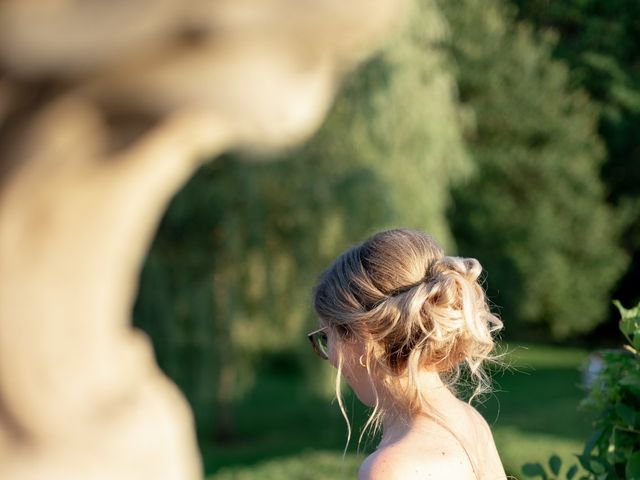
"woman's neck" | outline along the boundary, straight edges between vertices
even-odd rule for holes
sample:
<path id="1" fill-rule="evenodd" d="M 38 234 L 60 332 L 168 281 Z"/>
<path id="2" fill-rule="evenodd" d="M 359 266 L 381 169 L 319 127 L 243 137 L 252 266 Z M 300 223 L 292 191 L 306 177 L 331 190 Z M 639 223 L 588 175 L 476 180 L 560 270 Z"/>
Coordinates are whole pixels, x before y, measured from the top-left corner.
<path id="1" fill-rule="evenodd" d="M 432 411 L 442 413 L 452 406 L 452 401 L 459 401 L 443 382 L 438 372 L 434 370 L 424 370 L 419 373 L 418 381 L 420 390 L 429 404 L 427 411 L 419 413 L 409 418 L 395 410 L 391 409 L 382 419 L 383 433 L 379 448 L 396 442 L 408 434 L 414 428 L 417 423 L 424 423 L 426 417 L 433 418 Z"/>

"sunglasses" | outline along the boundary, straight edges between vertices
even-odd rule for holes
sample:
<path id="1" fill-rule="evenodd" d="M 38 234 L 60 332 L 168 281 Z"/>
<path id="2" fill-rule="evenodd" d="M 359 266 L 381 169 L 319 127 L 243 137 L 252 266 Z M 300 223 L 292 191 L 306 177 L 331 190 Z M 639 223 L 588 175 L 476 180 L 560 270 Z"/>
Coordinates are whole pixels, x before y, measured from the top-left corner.
<path id="1" fill-rule="evenodd" d="M 328 337 L 325 331 L 326 327 L 322 328 L 312 332 L 307 335 L 312 345 L 314 351 L 317 355 L 326 360 L 328 359 Z"/>

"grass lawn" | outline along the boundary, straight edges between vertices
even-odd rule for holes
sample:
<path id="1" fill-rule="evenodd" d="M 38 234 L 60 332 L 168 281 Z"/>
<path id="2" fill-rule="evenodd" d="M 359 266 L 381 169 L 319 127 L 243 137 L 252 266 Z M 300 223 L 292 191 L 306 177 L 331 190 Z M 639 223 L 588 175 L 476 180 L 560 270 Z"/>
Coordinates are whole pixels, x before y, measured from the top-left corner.
<path id="1" fill-rule="evenodd" d="M 238 440 L 221 445 L 201 438 L 201 447 L 209 480 L 269 480 L 273 479 L 330 480 L 353 479 L 365 454 L 355 454 L 358 430 L 367 412 L 353 397 L 345 394 L 347 409 L 352 417 L 356 439 L 351 442 L 348 455 L 342 460 L 346 437 L 346 428 L 336 403 L 319 398 L 306 390 L 302 382 L 275 376 L 262 376 L 255 388 L 236 408 Z M 545 461 L 554 451 L 568 461 L 572 460 L 571 453 L 578 452 L 590 429 L 590 421 L 575 408 L 584 394 L 580 386 L 580 366 L 588 353 L 581 350 L 533 345 L 511 346 L 511 352 L 506 359 L 511 368 L 494 373 L 496 392 L 477 407 L 492 426 L 496 442 L 506 469 L 512 475 L 520 477 L 520 466 L 527 461 Z M 365 453 L 376 447 L 373 441 L 360 449 Z"/>
<path id="2" fill-rule="evenodd" d="M 587 355 L 584 350 L 531 345 L 510 346 L 511 353 L 506 360 L 511 365 L 510 369 L 494 374 L 496 393 L 478 408 L 492 426 L 496 443 L 508 473 L 519 476 L 521 464 L 530 461 L 546 461 L 552 453 L 557 453 L 566 461 L 573 461 L 572 453 L 581 452 L 583 443 L 590 431 L 590 418 L 576 409 L 585 392 L 581 387 L 581 374 L 579 370 Z"/>

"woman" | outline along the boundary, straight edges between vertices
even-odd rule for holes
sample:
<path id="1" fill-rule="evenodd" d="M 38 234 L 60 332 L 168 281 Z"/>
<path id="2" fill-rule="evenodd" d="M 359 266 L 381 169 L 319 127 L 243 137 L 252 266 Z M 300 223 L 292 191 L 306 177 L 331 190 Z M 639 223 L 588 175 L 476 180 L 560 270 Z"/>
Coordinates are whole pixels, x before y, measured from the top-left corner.
<path id="1" fill-rule="evenodd" d="M 339 391 L 340 379 L 343 374 L 359 399 L 374 410 L 362 432 L 369 427 L 382 428 L 383 435 L 379 447 L 360 465 L 359 480 L 466 479 L 490 480 L 506 478 L 490 429 L 481 415 L 469 404 L 458 399 L 454 388 L 465 370 L 474 385 L 471 398 L 489 389 L 489 380 L 482 368 L 483 361 L 493 360 L 494 334 L 502 328 L 502 322 L 489 311 L 483 289 L 477 281 L 482 269 L 476 259 L 445 256 L 442 249 L 431 237 L 417 230 L 397 229 L 381 232 L 342 253 L 320 277 L 314 291 L 314 307 L 322 328 L 308 335 L 316 352 L 337 368 L 336 391 L 340 407 L 350 429 Z"/>

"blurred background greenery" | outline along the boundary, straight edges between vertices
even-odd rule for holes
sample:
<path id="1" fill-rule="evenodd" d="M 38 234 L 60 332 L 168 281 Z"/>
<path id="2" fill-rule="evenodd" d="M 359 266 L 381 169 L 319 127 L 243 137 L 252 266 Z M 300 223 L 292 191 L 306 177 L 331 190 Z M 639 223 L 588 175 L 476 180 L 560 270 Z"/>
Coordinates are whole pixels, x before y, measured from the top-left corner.
<path id="1" fill-rule="evenodd" d="M 353 479 L 363 455 L 375 448 L 375 439 L 363 444 L 359 453 L 353 440 L 343 461 L 346 427 L 333 398 L 332 371 L 309 350 L 305 333 L 316 325 L 310 303 L 310 291 L 317 274 L 341 251 L 379 229 L 400 226 L 419 228 L 434 235 L 450 253 L 477 257 L 485 269 L 489 298 L 505 324 L 503 338 L 511 368 L 494 372 L 496 392 L 478 406 L 494 429 L 498 449 L 510 474 L 518 475 L 522 462 L 547 458 L 552 451 L 567 455 L 578 451 L 591 422 L 575 408 L 582 397 L 581 368 L 591 348 L 620 344 L 612 298 L 634 305 L 640 298 L 640 144 L 635 133 L 640 131 L 640 3 L 630 0 L 417 0 L 406 27 L 382 52 L 348 78 L 322 130 L 308 144 L 275 157 L 232 152 L 203 167 L 173 202 L 163 220 L 143 272 L 133 322 L 151 336 L 160 366 L 181 388 L 193 406 L 206 472 L 210 479 Z M 351 395 L 346 402 L 356 433 L 367 413 Z"/>

